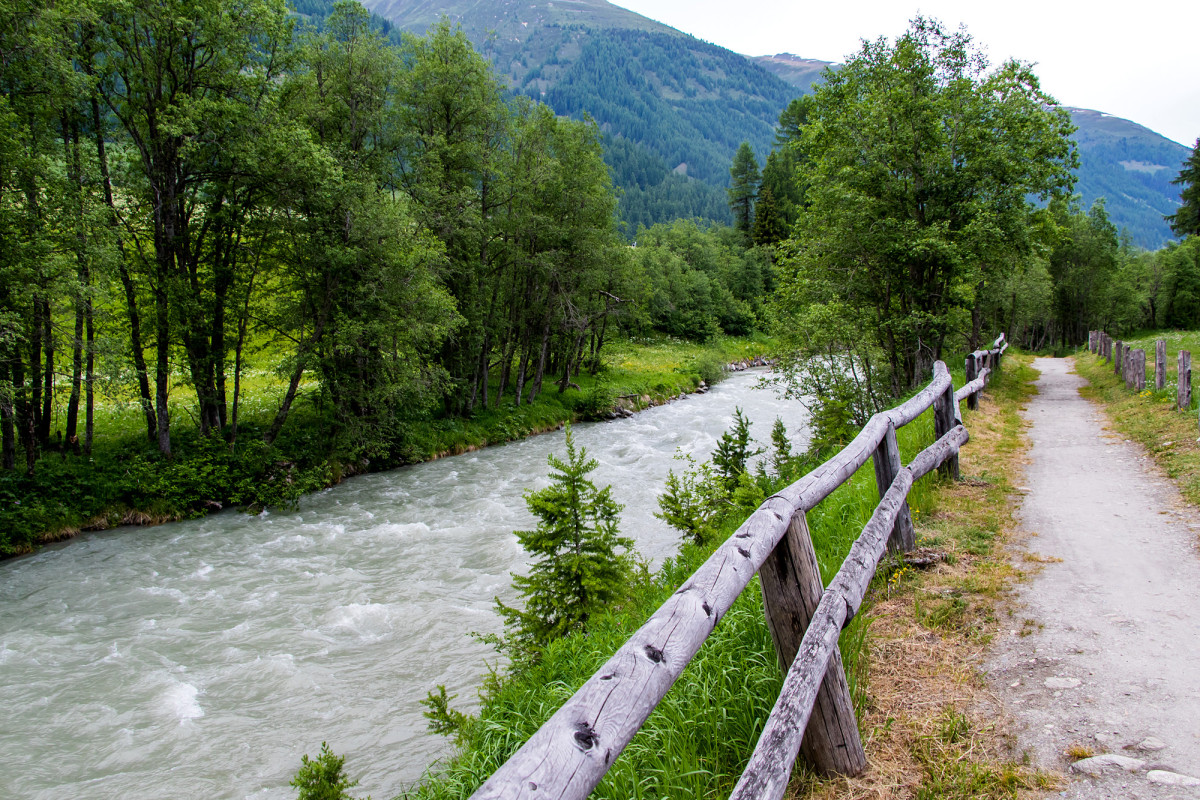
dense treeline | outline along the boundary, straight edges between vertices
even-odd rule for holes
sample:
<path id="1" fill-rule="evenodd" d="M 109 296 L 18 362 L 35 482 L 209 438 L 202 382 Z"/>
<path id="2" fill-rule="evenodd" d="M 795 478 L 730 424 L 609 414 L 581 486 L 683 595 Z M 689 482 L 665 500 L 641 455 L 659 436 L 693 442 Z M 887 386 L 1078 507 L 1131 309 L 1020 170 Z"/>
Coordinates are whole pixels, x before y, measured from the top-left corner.
<path id="1" fill-rule="evenodd" d="M 686 174 L 718 187 L 726 183 L 729 156 L 743 139 L 764 151 L 772 138 L 772 121 L 796 93 L 795 89 L 748 60 L 717 47 L 679 36 L 632 30 L 593 31 L 582 43 L 582 52 L 543 92 L 535 71 L 517 89 L 539 96 L 561 113 L 571 115 L 589 114 L 604 126 L 659 155 L 672 170 L 686 164 Z"/>
<path id="2" fill-rule="evenodd" d="M 602 349 L 614 336 L 666 334 L 696 340 L 762 328 L 770 267 L 730 229 L 690 223 L 618 231 L 617 202 L 596 124 L 556 116 L 547 106 L 507 92 L 461 32 L 444 23 L 395 47 L 360 5 L 343 2 L 311 26 L 280 0 L 151 4 L 83 0 L 49 7 L 21 1 L 0 19 L 0 490 L 6 527 L 23 541 L 65 518 L 83 521 L 67 499 L 74 490 L 86 516 L 115 504 L 134 509 L 162 503 L 164 516 L 225 503 L 272 504 L 335 479 L 340 470 L 403 463 L 427 451 L 411 447 L 414 424 L 523 409 L 550 387 L 582 398 L 579 374 L 603 370 Z M 138 408 L 140 432 L 108 430 L 97 453 L 97 409 L 117 402 Z M 602 411 L 603 391 L 562 405 Z M 647 173 L 647 187 L 693 181 Z M 713 203 L 680 195 L 681 212 Z"/>
<path id="3" fill-rule="evenodd" d="M 195 392 L 200 433 L 237 437 L 240 365 L 248 336 L 273 336 L 289 368 L 288 389 L 264 438 L 269 444 L 284 425 L 303 379 L 317 378 L 345 442 L 364 451 L 386 448 L 390 422 L 440 404 L 461 413 L 510 391 L 518 404 L 537 395 L 548 369 L 577 370 L 586 336 L 611 309 L 606 263 L 617 249 L 611 188 L 594 126 L 561 119 L 532 102 L 508 102 L 488 67 L 462 35 L 445 25 L 397 50 L 387 45 L 359 5 L 339 4 L 320 31 L 298 29 L 288 7 L 276 0 L 148 6 L 98 2 L 44 9 L 30 3 L 8 18 L 4 38 L 7 171 L 2 179 L 5 252 L 3 381 L 6 385 L 4 465 L 10 469 L 20 448 L 29 468 L 49 443 L 56 377 L 63 358 L 73 360 L 72 386 L 91 386 L 97 298 L 104 298 L 104 340 L 130 354 L 150 438 L 169 456 L 172 426 L 168 397 L 176 369 Z M 79 393 L 72 391 L 65 439 L 74 446 Z M 500 387 L 489 399 L 486 376 L 494 358 L 503 367 Z M 85 336 L 58 329 L 68 305 Z"/>

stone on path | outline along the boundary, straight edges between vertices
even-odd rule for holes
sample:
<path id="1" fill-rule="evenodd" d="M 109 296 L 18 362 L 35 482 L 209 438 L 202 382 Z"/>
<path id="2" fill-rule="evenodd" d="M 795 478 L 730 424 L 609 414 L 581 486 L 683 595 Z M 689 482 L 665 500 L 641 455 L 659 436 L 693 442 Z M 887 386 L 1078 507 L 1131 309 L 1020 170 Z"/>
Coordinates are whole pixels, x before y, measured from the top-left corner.
<path id="1" fill-rule="evenodd" d="M 1071 766 L 1072 770 L 1078 772 L 1090 775 L 1097 776 L 1110 769 L 1120 769 L 1129 772 L 1137 772 L 1145 768 L 1145 762 L 1139 759 L 1112 754 L 1104 754 L 1074 762 Z"/>
<path id="2" fill-rule="evenodd" d="M 1147 773 L 1147 779 L 1152 783 L 1171 786 L 1192 787 L 1200 786 L 1200 779 L 1172 772 L 1161 770 L 1152 770 Z"/>

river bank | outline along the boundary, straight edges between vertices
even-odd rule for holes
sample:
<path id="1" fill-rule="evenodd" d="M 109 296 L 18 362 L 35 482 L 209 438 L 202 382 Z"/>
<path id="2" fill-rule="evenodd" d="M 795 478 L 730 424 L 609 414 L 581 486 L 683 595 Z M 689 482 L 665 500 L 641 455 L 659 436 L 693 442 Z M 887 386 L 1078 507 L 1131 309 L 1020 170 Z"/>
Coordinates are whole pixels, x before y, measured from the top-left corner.
<path id="1" fill-rule="evenodd" d="M 533 402 L 518 406 L 510 400 L 467 417 L 405 421 L 393 436 L 394 445 L 386 451 L 357 454 L 331 451 L 317 397 L 312 407 L 299 404 L 283 433 L 270 448 L 258 438 L 269 424 L 271 403 L 248 396 L 238 444 L 202 438 L 194 431 L 176 429 L 173 459 L 163 459 L 137 430 L 135 413 L 131 432 L 128 407 L 99 415 L 96 451 L 88 457 L 66 452 L 39 461 L 34 475 L 0 471 L 0 558 L 26 554 L 40 546 L 73 538 L 83 531 L 99 531 L 125 525 L 145 526 L 198 517 L 232 506 L 257 510 L 291 505 L 304 495 L 334 486 L 349 477 L 434 460 L 555 430 L 569 422 L 625 416 L 697 391 L 720 379 L 723 366 L 759 362 L 772 345 L 771 339 L 722 337 L 701 345 L 668 339 L 617 342 L 607 352 L 604 369 L 596 376 L 581 374 L 577 387 L 560 392 L 550 387 Z M 260 420 L 250 413 L 260 408 Z"/>

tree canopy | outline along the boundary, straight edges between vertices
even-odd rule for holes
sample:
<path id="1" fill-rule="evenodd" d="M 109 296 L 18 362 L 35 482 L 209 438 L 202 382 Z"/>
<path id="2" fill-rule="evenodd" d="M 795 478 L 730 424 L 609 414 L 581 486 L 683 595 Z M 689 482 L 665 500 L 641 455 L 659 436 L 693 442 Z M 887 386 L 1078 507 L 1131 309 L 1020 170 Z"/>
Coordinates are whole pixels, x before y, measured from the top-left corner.
<path id="1" fill-rule="evenodd" d="M 1048 198 L 1069 190 L 1075 160 L 1069 118 L 1041 88 L 1029 65 L 1010 61 L 993 70 L 965 31 L 948 32 L 935 20 L 917 18 L 898 40 L 869 42 L 837 72 L 827 72 L 796 132 L 785 132 L 789 140 L 798 138 L 808 207 L 799 217 L 781 265 L 780 312 L 793 317 L 818 317 L 835 307 L 855 318 L 848 327 L 856 341 L 843 344 L 875 350 L 863 361 L 896 392 L 918 381 L 953 332 L 967 329 L 987 287 L 1004 270 L 1030 253 L 1028 197 Z M 812 329 L 798 319 L 794 330 Z"/>

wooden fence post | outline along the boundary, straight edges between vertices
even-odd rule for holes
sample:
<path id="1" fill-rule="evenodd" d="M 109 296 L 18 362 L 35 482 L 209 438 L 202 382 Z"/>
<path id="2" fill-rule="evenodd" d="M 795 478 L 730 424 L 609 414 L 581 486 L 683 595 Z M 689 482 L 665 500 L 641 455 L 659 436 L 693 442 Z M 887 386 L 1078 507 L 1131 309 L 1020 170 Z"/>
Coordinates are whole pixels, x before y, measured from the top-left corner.
<path id="1" fill-rule="evenodd" d="M 1134 349 L 1132 359 L 1132 378 L 1134 391 L 1140 392 L 1146 389 L 1146 353 L 1144 349 Z"/>
<path id="2" fill-rule="evenodd" d="M 1114 344 L 1114 374 L 1120 377 L 1123 373 L 1124 364 L 1123 359 L 1123 353 L 1124 343 L 1120 341 L 1116 341 Z"/>
<path id="3" fill-rule="evenodd" d="M 894 424 L 889 420 L 887 431 L 872 456 L 880 499 L 885 495 L 902 466 Z M 915 549 L 915 531 L 907 500 L 905 500 L 898 514 L 888 541 L 888 550 L 892 553 L 904 553 Z"/>
<path id="4" fill-rule="evenodd" d="M 1094 353 L 1096 352 L 1097 338 L 1097 332 L 1093 330 L 1089 331 L 1088 338 L 1088 346 L 1089 352 Z"/>
<path id="5" fill-rule="evenodd" d="M 965 359 L 965 379 L 968 384 L 976 379 L 978 375 L 978 369 L 976 363 L 976 355 L 974 352 L 967 355 Z M 978 407 L 978 392 L 973 392 L 967 397 L 968 408 L 975 411 Z"/>
<path id="6" fill-rule="evenodd" d="M 933 407 L 934 411 L 935 438 L 940 438 L 955 427 L 957 417 L 953 383 L 951 383 L 944 392 L 935 399 Z M 956 480 L 960 477 L 957 452 L 945 461 L 939 466 L 939 472 Z"/>
<path id="7" fill-rule="evenodd" d="M 759 571 L 767 623 L 774 643 L 780 667 L 786 675 L 795 658 L 801 642 L 823 593 L 823 586 L 804 511 L 799 511 L 793 516 L 787 531 Z M 801 751 L 812 766 L 820 773 L 854 776 L 866 769 L 867 761 L 857 727 L 851 698 L 840 654 L 835 647 L 827 668 L 802 740 Z"/>
<path id="8" fill-rule="evenodd" d="M 1189 350 L 1180 350 L 1178 354 L 1177 377 L 1177 410 L 1189 410 L 1191 402 L 1191 355 Z"/>
<path id="9" fill-rule="evenodd" d="M 1161 339 L 1156 341 L 1155 346 L 1155 386 L 1156 390 L 1164 390 L 1166 381 L 1166 341 Z"/>
<path id="10" fill-rule="evenodd" d="M 1102 343 L 1103 355 L 1107 363 L 1111 363 L 1112 357 L 1112 348 L 1113 342 L 1110 336 L 1106 333 L 1104 333 Z"/>

